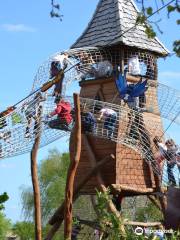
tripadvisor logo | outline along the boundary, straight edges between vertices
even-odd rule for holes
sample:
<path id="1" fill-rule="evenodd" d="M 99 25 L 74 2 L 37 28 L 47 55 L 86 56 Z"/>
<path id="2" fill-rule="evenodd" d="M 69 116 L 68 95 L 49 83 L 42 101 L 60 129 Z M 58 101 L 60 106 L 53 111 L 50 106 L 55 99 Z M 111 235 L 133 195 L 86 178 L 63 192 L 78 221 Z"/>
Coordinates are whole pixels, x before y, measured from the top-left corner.
<path id="1" fill-rule="evenodd" d="M 143 233 L 143 228 L 141 227 L 136 227 L 134 231 L 135 234 L 138 235 L 142 235 Z"/>

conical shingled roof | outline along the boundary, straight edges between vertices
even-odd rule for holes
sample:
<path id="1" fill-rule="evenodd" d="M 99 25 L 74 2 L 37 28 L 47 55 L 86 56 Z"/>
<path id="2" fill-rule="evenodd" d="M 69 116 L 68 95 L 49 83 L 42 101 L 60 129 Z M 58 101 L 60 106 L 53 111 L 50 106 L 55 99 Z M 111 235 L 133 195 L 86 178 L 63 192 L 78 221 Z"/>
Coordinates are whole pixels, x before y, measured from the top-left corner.
<path id="1" fill-rule="evenodd" d="M 132 0 L 100 0 L 98 4 L 95 12 L 92 18 L 87 27 L 83 33 L 72 46 L 72 48 L 76 48 L 90 46 L 98 47 L 101 46 L 114 45 L 119 43 L 123 43 L 125 45 L 139 48 L 149 50 L 155 52 L 159 55 L 167 55 L 168 51 L 163 45 L 157 38 L 153 39 L 148 38 L 143 27 L 139 25 L 128 31 L 127 30 L 134 26 L 137 18 L 138 12 L 137 8 L 135 4 Z"/>

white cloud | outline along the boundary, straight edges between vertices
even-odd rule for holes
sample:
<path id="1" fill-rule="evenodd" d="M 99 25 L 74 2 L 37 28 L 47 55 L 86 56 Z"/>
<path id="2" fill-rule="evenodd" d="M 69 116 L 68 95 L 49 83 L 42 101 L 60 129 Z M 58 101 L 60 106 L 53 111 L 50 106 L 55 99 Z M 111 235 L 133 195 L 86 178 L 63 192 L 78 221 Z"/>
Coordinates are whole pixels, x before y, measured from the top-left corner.
<path id="1" fill-rule="evenodd" d="M 35 28 L 28 26 L 27 26 L 23 24 L 2 24 L 1 27 L 5 30 L 9 32 L 35 32 L 36 30 Z"/>

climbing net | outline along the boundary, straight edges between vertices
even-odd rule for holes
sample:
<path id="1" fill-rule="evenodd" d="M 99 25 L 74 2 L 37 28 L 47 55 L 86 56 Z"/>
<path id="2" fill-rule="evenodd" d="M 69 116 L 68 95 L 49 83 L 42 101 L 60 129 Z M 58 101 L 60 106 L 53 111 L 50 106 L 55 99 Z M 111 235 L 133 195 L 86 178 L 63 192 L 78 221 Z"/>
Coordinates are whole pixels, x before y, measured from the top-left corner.
<path id="1" fill-rule="evenodd" d="M 150 112 L 158 114 L 160 113 L 161 117 L 171 120 L 179 124 L 180 120 L 179 111 L 180 113 L 180 95 L 179 91 L 156 81 L 157 77 L 157 58 L 152 54 L 144 52 L 138 51 L 130 51 L 128 50 L 124 52 L 124 68 L 127 72 L 127 76 L 139 76 L 149 79 L 147 85 L 149 87 L 146 93 L 146 109 Z M 86 48 L 72 49 L 65 51 L 68 55 L 70 60 L 66 69 L 65 70 L 65 75 L 63 80 L 62 93 L 63 96 L 67 96 L 67 90 L 74 82 L 78 82 L 84 80 L 89 80 L 99 78 L 108 78 L 109 76 L 113 76 L 113 69 L 120 69 L 120 66 L 119 66 L 122 56 L 120 51 L 116 49 L 110 51 L 106 49 L 96 48 L 90 47 L 92 48 Z M 32 92 L 36 91 L 36 90 L 50 79 L 50 72 L 51 64 L 54 58 L 60 55 L 64 55 L 64 52 L 60 52 L 55 54 L 46 61 L 40 66 L 34 79 L 33 85 Z M 136 62 L 138 58 L 138 69 L 128 68 L 128 64 L 135 55 Z M 120 104 L 119 93 L 110 101 L 114 103 Z M 53 89 L 54 88 L 50 88 L 47 92 L 52 95 Z M 154 104 L 154 98 L 157 97 L 157 104 Z M 135 75 L 133 71 L 138 70 Z"/>
<path id="2" fill-rule="evenodd" d="M 66 51 L 70 60 L 65 71 L 62 90 L 64 101 L 69 103 L 71 110 L 70 114 L 72 119 L 71 126 L 61 123 L 57 128 L 57 116 L 53 116 L 52 112 L 56 107 L 55 98 L 53 95 L 53 88 L 50 88 L 43 92 L 41 86 L 45 83 L 49 81 L 51 64 L 54 58 L 54 56 L 47 61 L 39 68 L 35 78 L 32 91 L 30 95 L 1 114 L 0 119 L 0 157 L 3 158 L 15 156 L 30 151 L 37 136 L 41 136 L 40 147 L 44 146 L 64 136 L 68 136 L 73 129 L 73 106 L 72 97 L 66 97 L 66 91 L 73 81 L 86 81 L 97 78 L 112 78 L 116 58 L 113 54 L 106 50 L 94 48 L 85 48 L 83 49 L 75 49 Z M 167 140 L 164 132 L 162 132 L 162 121 L 152 118 L 152 114 L 166 118 L 178 124 L 180 121 L 179 115 L 180 109 L 179 91 L 158 83 L 154 80 L 150 79 L 148 82 L 149 87 L 146 93 L 146 99 L 145 108 L 138 107 L 134 109 L 130 107 L 117 96 L 116 101 L 106 102 L 85 98 L 81 98 L 81 108 L 82 122 L 84 122 L 84 132 L 98 138 L 104 138 L 127 146 L 137 151 L 153 170 L 161 179 L 164 184 L 177 183 L 179 176 L 179 166 L 175 161 L 172 168 L 168 166 L 167 156 L 163 160 L 159 160 L 157 145 L 154 141 L 155 136 L 159 136 L 163 144 Z M 152 56 L 147 58 L 146 54 L 142 55 L 136 55 L 141 63 L 143 59 L 145 65 L 152 60 L 155 67 L 155 61 Z M 87 127 L 85 123 L 88 118 L 88 112 L 93 116 L 94 125 Z M 102 109 L 109 109 L 111 113 L 108 117 L 102 116 L 100 117 Z M 55 56 L 65 54 L 58 52 Z M 128 68 L 128 74 L 132 73 Z M 157 103 L 154 102 L 157 95 Z M 177 146 L 177 153 L 179 151 Z"/>
<path id="3" fill-rule="evenodd" d="M 107 221 L 111 221 L 110 214 L 106 216 L 106 221 L 102 221 L 105 219 L 100 215 L 95 215 L 94 208 L 90 205 L 88 200 L 86 198 L 87 204 L 87 208 L 91 213 L 93 210 L 93 214 L 89 214 L 80 213 L 85 209 L 76 209 L 76 203 L 74 207 L 75 209 L 75 216 L 77 215 L 75 224 L 73 224 L 72 233 L 72 237 L 78 240 L 85 239 L 114 239 L 112 235 L 115 234 L 120 234 L 120 232 L 116 231 L 118 219 L 114 218 L 112 222 Z M 125 230 L 127 235 L 131 240 L 135 234 L 136 225 L 131 225 L 125 224 L 129 221 L 136 223 L 142 222 L 152 222 L 156 221 L 160 222 L 162 218 L 162 214 L 160 210 L 153 208 L 153 204 L 151 200 L 146 196 L 135 196 L 133 197 L 129 197 L 123 198 L 122 203 L 117 205 L 115 204 L 117 210 L 121 212 L 121 217 L 124 221 L 125 225 Z M 144 235 L 148 236 L 148 228 L 143 228 L 144 232 Z M 94 195 L 94 206 L 96 209 L 97 203 L 97 199 Z M 155 226 L 150 229 L 154 229 L 154 230 L 158 229 L 158 226 Z M 113 196 L 109 196 L 109 199 L 113 200 Z M 121 206 L 119 209 L 118 205 Z"/>

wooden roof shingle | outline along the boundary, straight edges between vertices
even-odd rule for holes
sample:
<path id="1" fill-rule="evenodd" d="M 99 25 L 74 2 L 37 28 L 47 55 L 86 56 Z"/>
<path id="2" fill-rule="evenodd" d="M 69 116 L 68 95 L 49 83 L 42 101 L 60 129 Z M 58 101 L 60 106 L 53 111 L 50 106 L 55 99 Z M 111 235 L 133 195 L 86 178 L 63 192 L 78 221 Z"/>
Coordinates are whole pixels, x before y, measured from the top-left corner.
<path id="1" fill-rule="evenodd" d="M 164 46 L 157 38 L 149 39 L 145 32 L 144 26 L 139 25 L 135 25 L 138 12 L 137 8 L 133 0 L 100 0 L 97 6 L 92 18 L 84 32 L 82 34 L 72 46 L 72 48 L 77 48 L 90 46 L 97 47 L 102 47 L 111 45 L 115 45 L 121 43 L 128 46 L 135 47 L 155 52 L 159 55 L 167 55 L 169 52 Z M 128 29 L 133 28 L 130 30 Z"/>

